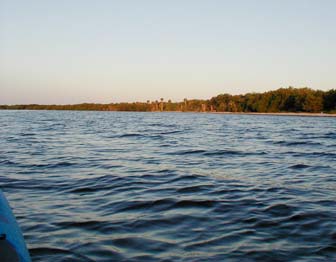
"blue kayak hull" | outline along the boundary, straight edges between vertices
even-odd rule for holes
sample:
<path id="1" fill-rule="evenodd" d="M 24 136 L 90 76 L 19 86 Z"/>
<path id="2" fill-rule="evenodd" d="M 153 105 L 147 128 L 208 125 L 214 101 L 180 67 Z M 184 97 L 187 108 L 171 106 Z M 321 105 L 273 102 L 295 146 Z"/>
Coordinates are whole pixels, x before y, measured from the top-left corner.
<path id="1" fill-rule="evenodd" d="M 21 231 L 18 225 L 6 198 L 4 194 L 0 191 L 0 261 L 12 262 L 16 261 L 21 262 L 30 262 L 31 260 Z"/>

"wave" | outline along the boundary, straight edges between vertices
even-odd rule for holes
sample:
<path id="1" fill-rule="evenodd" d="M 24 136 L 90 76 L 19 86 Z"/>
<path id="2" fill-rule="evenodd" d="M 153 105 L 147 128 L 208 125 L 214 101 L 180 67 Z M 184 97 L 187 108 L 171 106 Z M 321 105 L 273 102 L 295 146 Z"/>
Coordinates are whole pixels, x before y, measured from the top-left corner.
<path id="1" fill-rule="evenodd" d="M 294 169 L 305 169 L 311 167 L 310 165 L 302 164 L 297 164 L 289 166 L 289 168 Z"/>
<path id="2" fill-rule="evenodd" d="M 188 186 L 180 188 L 177 188 L 176 191 L 178 193 L 184 194 L 185 193 L 195 193 L 204 191 L 208 193 L 209 189 L 213 187 L 213 185 L 195 185 L 191 186 Z"/>
<path id="3" fill-rule="evenodd" d="M 189 150 L 184 150 L 172 152 L 167 153 L 167 155 L 176 155 L 180 156 L 191 155 L 210 156 L 226 156 L 224 155 L 231 156 L 236 156 L 255 155 L 264 155 L 268 153 L 262 152 L 257 152 L 259 151 L 253 152 L 246 152 L 234 150 L 211 150 L 213 151 L 198 149 L 191 150 L 193 149 Z"/>
<path id="4" fill-rule="evenodd" d="M 187 155 L 200 155 L 206 152 L 205 150 L 180 150 L 182 151 L 178 151 L 167 153 L 167 155 L 178 155 L 182 156 Z"/>
<path id="5" fill-rule="evenodd" d="M 295 212 L 296 208 L 293 206 L 286 204 L 275 204 L 270 206 L 269 206 L 263 210 L 264 212 L 273 216 L 279 217 L 280 216 L 288 216 L 294 212 Z"/>
<path id="6" fill-rule="evenodd" d="M 293 146 L 302 146 L 300 145 L 307 146 L 318 146 L 323 145 L 319 142 L 305 141 L 276 141 L 272 143 L 276 145 Z"/>
<path id="7" fill-rule="evenodd" d="M 29 251 L 32 257 L 36 258 L 35 259 L 34 261 L 39 261 L 41 257 L 41 262 L 45 256 L 48 256 L 49 261 L 53 260 L 64 261 L 85 262 L 93 262 L 96 260 L 93 260 L 84 255 L 70 250 L 58 248 L 48 247 L 40 247 L 36 248 L 30 248 Z"/>
<path id="8" fill-rule="evenodd" d="M 293 261 L 300 260 L 333 261 L 336 235 L 335 151 L 334 119 L 296 118 L 299 122 L 279 117 L 247 116 L 212 114 L 147 114 L 108 112 L 44 112 L 8 113 L 1 110 L 0 119 L 4 125 L 0 127 L 0 136 L 2 143 L 0 150 L 0 186 L 8 198 L 19 223 L 24 233 L 34 261 L 243 261 Z"/>
<path id="9" fill-rule="evenodd" d="M 134 138 L 143 137 L 145 136 L 143 134 L 135 133 L 128 133 L 120 135 L 119 135 L 116 137 L 121 138 L 129 138 L 136 137 Z"/>

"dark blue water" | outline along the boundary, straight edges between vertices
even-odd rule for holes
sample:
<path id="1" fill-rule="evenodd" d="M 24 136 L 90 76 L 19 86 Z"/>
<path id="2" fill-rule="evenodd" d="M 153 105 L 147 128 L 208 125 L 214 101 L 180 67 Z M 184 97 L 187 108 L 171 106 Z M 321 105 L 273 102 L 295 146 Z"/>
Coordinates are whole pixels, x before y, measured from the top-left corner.
<path id="1" fill-rule="evenodd" d="M 49 111 L 0 111 L 0 186 L 6 194 L 21 226 L 31 254 L 34 261 L 288 261 L 336 261 L 336 118 L 225 115 L 209 114 L 85 112 Z"/>

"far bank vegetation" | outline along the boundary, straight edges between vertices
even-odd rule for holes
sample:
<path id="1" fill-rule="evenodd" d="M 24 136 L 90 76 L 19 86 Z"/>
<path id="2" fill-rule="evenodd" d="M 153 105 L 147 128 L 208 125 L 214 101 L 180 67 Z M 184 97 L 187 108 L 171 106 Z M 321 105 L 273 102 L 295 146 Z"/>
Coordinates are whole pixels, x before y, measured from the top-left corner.
<path id="1" fill-rule="evenodd" d="M 104 104 L 86 103 L 70 105 L 39 105 L 35 104 L 23 105 L 0 105 L 0 109 L 58 110 L 85 110 L 108 111 L 139 111 L 143 112 L 150 111 L 154 112 L 167 111 L 196 112 L 245 112 L 268 113 L 295 112 L 320 113 L 320 112 L 331 113 L 336 113 L 336 90 L 334 89 L 327 91 L 314 90 L 309 88 L 296 88 L 290 87 L 262 93 L 249 93 L 242 95 L 221 94 L 207 100 L 191 99 L 185 99 L 180 102 L 173 102 L 170 100 L 165 101 L 163 98 L 153 101 L 126 103 L 116 103 Z"/>

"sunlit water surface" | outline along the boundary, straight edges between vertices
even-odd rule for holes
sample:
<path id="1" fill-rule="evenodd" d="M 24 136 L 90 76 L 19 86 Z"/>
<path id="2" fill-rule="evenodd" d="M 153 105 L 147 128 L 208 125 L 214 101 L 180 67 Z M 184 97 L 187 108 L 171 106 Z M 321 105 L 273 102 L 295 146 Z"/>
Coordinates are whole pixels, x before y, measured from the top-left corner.
<path id="1" fill-rule="evenodd" d="M 287 261 L 336 261 L 336 118 L 329 118 L 171 113 L 136 113 L 45 111 L 0 111 L 0 186 L 6 194 L 24 233 L 33 261 Z"/>

